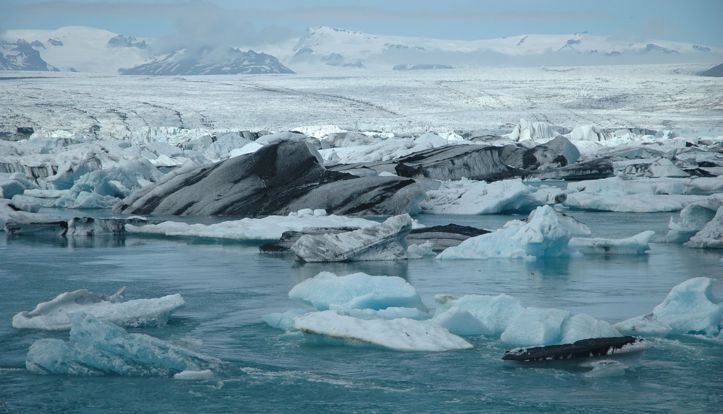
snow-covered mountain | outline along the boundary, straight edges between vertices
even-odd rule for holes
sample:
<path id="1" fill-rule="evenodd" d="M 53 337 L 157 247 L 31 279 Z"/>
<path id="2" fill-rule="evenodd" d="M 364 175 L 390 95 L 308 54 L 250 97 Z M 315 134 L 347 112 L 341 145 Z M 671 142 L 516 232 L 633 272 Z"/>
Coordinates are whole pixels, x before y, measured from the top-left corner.
<path id="1" fill-rule="evenodd" d="M 262 46 L 254 46 L 252 52 L 250 45 L 229 43 L 234 47 L 197 48 L 188 46 L 171 51 L 153 47 L 159 42 L 155 39 L 140 39 L 96 28 L 70 26 L 52 30 L 13 30 L 5 32 L 0 42 L 0 70 L 60 70 L 116 74 L 171 75 L 261 73 L 292 73 L 289 67 L 308 72 L 334 67 L 341 70 L 378 69 L 384 70 L 457 68 L 485 65 L 565 65 L 637 63 L 712 63 L 723 59 L 723 50 L 697 44 L 666 41 L 629 42 L 617 38 L 584 33 L 549 35 L 532 34 L 480 40 L 445 40 L 415 37 L 378 35 L 326 27 L 309 28 L 300 38 Z"/>
<path id="2" fill-rule="evenodd" d="M 723 77 L 723 63 L 720 64 L 715 66 L 707 70 L 700 73 L 701 76 L 718 77 Z"/>
<path id="3" fill-rule="evenodd" d="M 18 40 L 11 42 L 0 41 L 0 70 L 16 70 L 39 71 L 57 71 L 57 68 L 50 65 L 42 59 L 39 53 L 34 47 L 39 47 L 37 43 L 34 45 L 24 40 Z"/>
<path id="4" fill-rule="evenodd" d="M 159 57 L 149 62 L 130 68 L 120 70 L 120 74 L 133 75 L 207 75 L 230 74 L 257 74 L 280 73 L 292 73 L 294 72 L 282 64 L 273 56 L 252 51 L 243 51 L 233 48 L 222 51 L 204 49 L 193 53 L 187 49 L 181 49 Z"/>
<path id="5" fill-rule="evenodd" d="M 330 60 L 337 62 L 354 62 L 360 66 L 372 64 L 414 64 L 441 65 L 448 64 L 459 65 L 541 62 L 547 60 L 564 64 L 593 62 L 610 63 L 626 63 L 632 60 L 649 63 L 658 63 L 662 61 L 694 61 L 708 58 L 712 54 L 719 54 L 723 51 L 706 46 L 688 43 L 664 41 L 630 42 L 610 37 L 593 35 L 586 33 L 564 34 L 532 34 L 480 40 L 444 40 L 414 37 L 377 35 L 328 27 L 309 28 L 294 47 L 290 62 L 307 63 L 326 63 Z"/>
<path id="6" fill-rule="evenodd" d="M 145 62 L 150 56 L 150 52 L 147 48 L 141 47 L 136 39 L 130 38 L 132 42 L 124 44 L 116 43 L 119 35 L 109 31 L 95 28 L 75 26 L 68 26 L 53 30 L 11 30 L 4 33 L 4 40 L 11 42 L 15 42 L 21 39 L 31 44 L 33 48 L 45 62 L 60 70 L 99 73 L 117 73 L 118 69 L 125 67 L 131 67 Z"/>

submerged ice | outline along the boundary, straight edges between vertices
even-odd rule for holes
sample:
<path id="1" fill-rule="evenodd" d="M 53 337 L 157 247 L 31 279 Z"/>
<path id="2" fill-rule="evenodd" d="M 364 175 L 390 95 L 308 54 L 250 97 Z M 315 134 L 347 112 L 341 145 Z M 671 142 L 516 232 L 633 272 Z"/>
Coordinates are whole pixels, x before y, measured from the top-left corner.
<path id="1" fill-rule="evenodd" d="M 89 314 L 77 313 L 71 316 L 71 327 L 69 341 L 64 341 L 57 339 L 39 339 L 32 344 L 26 356 L 26 367 L 29 371 L 42 374 L 95 375 L 151 376 L 170 376 L 186 371 L 200 371 L 218 366 L 219 360 L 147 335 L 129 333 L 113 323 L 102 321 Z"/>

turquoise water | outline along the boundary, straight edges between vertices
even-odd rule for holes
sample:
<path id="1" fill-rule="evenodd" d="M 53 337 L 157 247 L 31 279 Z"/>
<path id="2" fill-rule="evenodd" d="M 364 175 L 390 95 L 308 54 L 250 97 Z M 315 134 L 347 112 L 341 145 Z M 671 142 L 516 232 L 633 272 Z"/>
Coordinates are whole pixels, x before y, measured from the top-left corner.
<path id="1" fill-rule="evenodd" d="M 472 339 L 473 350 L 438 353 L 405 353 L 372 348 L 308 344 L 300 337 L 267 327 L 260 319 L 263 315 L 296 307 L 286 294 L 294 284 L 322 270 L 400 275 L 408 279 L 430 306 L 435 293 L 489 294 L 506 293 L 519 298 L 524 305 L 555 307 L 588 314 L 612 322 L 651 311 L 673 286 L 695 275 L 722 279 L 720 252 L 702 251 L 665 244 L 653 244 L 649 256 L 588 257 L 527 262 L 519 260 L 453 261 L 418 260 L 410 262 L 300 265 L 285 257 L 258 254 L 256 246 L 133 237 L 86 242 L 52 238 L 2 238 L 0 250 L 0 413 L 77 412 L 296 412 L 512 412 L 719 412 L 723 404 L 723 344 L 715 341 L 686 337 L 652 340 L 652 347 L 636 357 L 622 360 L 627 369 L 599 376 L 576 362 L 530 366 L 504 362 L 500 358 L 506 347 L 496 340 Z M 66 338 L 68 334 L 12 330 L 10 323 L 13 314 L 55 297 L 60 292 L 83 288 L 109 293 L 127 285 L 127 298 L 151 297 L 179 292 L 188 302 L 164 328 L 133 329 L 198 350 L 225 361 L 215 379 L 208 381 L 182 381 L 164 378 L 40 376 L 24 370 L 25 353 L 34 340 L 47 337 Z M 650 228 L 664 235 L 670 214 L 573 213 L 599 236 L 624 237 Z M 427 224 L 454 222 L 496 228 L 513 216 L 421 216 L 420 221 Z"/>

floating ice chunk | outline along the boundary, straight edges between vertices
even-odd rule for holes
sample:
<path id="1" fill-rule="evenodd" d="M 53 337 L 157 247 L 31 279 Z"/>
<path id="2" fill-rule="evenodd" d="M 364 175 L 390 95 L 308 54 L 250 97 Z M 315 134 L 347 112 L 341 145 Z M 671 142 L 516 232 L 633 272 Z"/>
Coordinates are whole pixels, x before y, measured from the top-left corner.
<path id="1" fill-rule="evenodd" d="M 184 304 L 183 298 L 178 294 L 164 296 L 159 298 L 147 299 L 139 299 L 123 301 L 123 295 L 125 287 L 114 294 L 109 296 L 98 294 L 85 289 L 62 293 L 49 302 L 43 302 L 37 305 L 34 310 L 20 312 L 13 317 L 12 326 L 16 329 L 66 330 L 71 328 L 71 314 L 83 312 L 102 320 L 109 321 L 122 326 L 161 325 L 165 323 L 171 313 Z"/>
<path id="2" fill-rule="evenodd" d="M 718 177 L 710 179 L 705 177 L 695 178 L 648 178 L 626 179 L 619 177 L 612 177 L 603 179 L 577 182 L 568 184 L 567 195 L 564 205 L 571 208 L 588 210 L 626 212 L 655 212 L 678 211 L 691 203 L 705 200 L 704 195 L 716 193 L 723 187 L 723 180 Z"/>
<path id="3" fill-rule="evenodd" d="M 678 221 L 671 217 L 668 227 L 669 230 L 666 236 L 667 242 L 682 243 L 687 241 L 693 236 L 704 228 L 707 223 L 711 221 L 716 214 L 717 209 L 723 205 L 723 196 L 712 196 L 704 200 L 690 204 L 681 210 Z"/>
<path id="4" fill-rule="evenodd" d="M 298 299 L 310 304 L 320 310 L 326 310 L 334 306 L 346 308 L 382 309 L 393 307 L 407 307 L 425 309 L 421 299 L 412 285 L 400 277 L 392 276 L 372 276 L 362 273 L 357 273 L 344 276 L 338 276 L 329 272 L 322 272 L 314 277 L 301 282 L 292 288 L 289 293 L 290 299 Z"/>
<path id="5" fill-rule="evenodd" d="M 299 316 L 303 315 L 309 312 L 308 310 L 300 309 L 292 309 L 284 312 L 277 312 L 268 314 L 263 316 L 263 321 L 268 325 L 273 328 L 289 331 L 294 329 L 294 319 Z"/>
<path id="6" fill-rule="evenodd" d="M 496 231 L 467 239 L 457 246 L 450 247 L 438 255 L 438 259 L 475 259 L 497 257 L 524 258 L 550 256 L 563 256 L 569 254 L 568 243 L 571 237 L 590 234 L 589 228 L 573 218 L 557 212 L 550 206 L 541 206 L 530 213 L 527 222 L 515 220 L 506 223 L 504 227 Z"/>
<path id="7" fill-rule="evenodd" d="M 566 199 L 563 204 L 568 207 L 573 209 L 597 211 L 625 212 L 632 213 L 667 212 L 679 211 L 691 203 L 704 200 L 706 196 L 692 195 L 666 195 L 644 194 L 623 194 L 614 192 L 602 194 L 596 194 L 584 192 L 568 193 Z"/>
<path id="8" fill-rule="evenodd" d="M 516 298 L 504 294 L 495 296 L 475 295 L 466 295 L 459 297 L 448 295 L 436 295 L 435 300 L 437 307 L 434 319 L 451 331 L 461 335 L 466 331 L 465 335 L 481 334 L 489 336 L 499 336 L 504 331 L 511 321 L 525 309 Z M 467 313 L 476 319 L 478 323 L 472 322 L 464 315 L 457 317 L 458 313 Z M 465 327 L 465 320 L 470 324 Z M 477 334 L 476 329 L 480 329 Z"/>
<path id="9" fill-rule="evenodd" d="M 36 186 L 22 174 L 18 173 L 8 174 L 0 173 L 0 198 L 12 199 L 16 195 L 23 194 L 23 192 Z"/>
<path id="10" fill-rule="evenodd" d="M 715 248 L 719 249 L 723 248 L 723 206 L 718 208 L 715 216 L 697 233 L 686 242 L 685 246 L 689 247 L 704 248 Z"/>
<path id="11" fill-rule="evenodd" d="M 542 204 L 537 198 L 533 196 L 529 188 L 519 179 L 506 180 L 489 183 L 483 181 L 463 180 L 442 182 L 438 189 L 427 191 L 427 198 L 421 205 L 423 212 L 434 214 L 497 214 L 505 212 L 517 212 L 528 213 L 536 207 Z"/>
<path id="12" fill-rule="evenodd" d="M 127 225 L 125 230 L 129 233 L 142 234 L 157 234 L 166 236 L 211 238 L 241 240 L 278 240 L 285 231 L 301 231 L 306 228 L 318 227 L 329 228 L 342 228 L 346 227 L 367 228 L 378 225 L 378 223 L 370 220 L 333 215 L 327 215 L 324 210 L 304 209 L 286 216 L 269 216 L 259 219 L 247 218 L 207 225 L 203 224 L 190 224 L 181 222 L 167 221 L 158 224 L 141 226 Z"/>
<path id="13" fill-rule="evenodd" d="M 645 231 L 631 237 L 622 239 L 588 238 L 580 238 L 576 237 L 571 239 L 569 243 L 570 247 L 575 249 L 584 254 L 621 254 L 638 255 L 645 254 L 649 249 L 649 243 L 655 233 L 654 231 Z"/>
<path id="14" fill-rule="evenodd" d="M 412 244 L 407 247 L 407 257 L 410 259 L 415 259 L 427 257 L 433 257 L 438 254 L 433 250 L 434 245 L 433 245 L 432 241 L 428 240 L 423 243 L 419 244 Z"/>
<path id="15" fill-rule="evenodd" d="M 202 380 L 209 380 L 214 378 L 214 373 L 209 369 L 204 370 L 185 370 L 174 375 L 173 374 L 173 378 L 179 380 L 189 380 L 193 381 Z"/>
<path id="16" fill-rule="evenodd" d="M 307 234 L 300 237 L 291 247 L 298 259 L 307 262 L 329 262 L 375 260 L 395 260 L 407 258 L 405 237 L 412 227 L 412 219 L 408 214 L 390 217 L 382 223 L 355 231 L 331 234 L 321 234 L 315 235 Z"/>
<path id="17" fill-rule="evenodd" d="M 675 165 L 670 159 L 665 158 L 661 158 L 651 163 L 648 168 L 648 172 L 651 177 L 687 177 L 690 175 Z"/>
<path id="18" fill-rule="evenodd" d="M 614 337 L 621 336 L 620 332 L 607 322 L 592 317 L 586 314 L 573 314 L 564 321 L 562 328 L 562 332 L 561 343 L 573 343 L 577 341 L 591 338 Z"/>
<path id="19" fill-rule="evenodd" d="M 333 311 L 319 311 L 295 318 L 295 327 L 306 334 L 317 335 L 350 344 L 374 345 L 395 350 L 406 351 L 443 351 L 472 348 L 471 344 L 436 324 L 429 321 L 421 321 L 403 318 L 390 320 L 378 319 L 362 319 L 339 314 Z"/>
<path id="20" fill-rule="evenodd" d="M 543 121 L 529 121 L 521 118 L 517 125 L 514 127 L 512 132 L 505 136 L 514 141 L 545 141 L 553 138 L 564 131 L 562 128 Z"/>
<path id="21" fill-rule="evenodd" d="M 147 335 L 129 333 L 113 323 L 102 321 L 89 314 L 79 313 L 71 316 L 71 326 L 69 342 L 56 339 L 41 339 L 34 342 L 31 346 L 26 357 L 26 367 L 29 371 L 44 374 L 95 375 L 160 376 L 168 376 L 188 370 L 199 371 L 220 364 L 217 359 L 180 347 Z"/>
<path id="22" fill-rule="evenodd" d="M 714 303 L 711 286 L 712 280 L 705 277 L 699 277 L 690 279 L 674 287 L 667 296 L 663 302 L 656 306 L 650 314 L 636 317 L 618 323 L 614 325 L 619 331 L 628 334 L 664 335 L 668 333 L 679 334 L 704 334 L 708 336 L 718 335 L 723 314 L 723 303 Z"/>
<path id="23" fill-rule="evenodd" d="M 511 320 L 501 336 L 503 342 L 520 346 L 545 345 L 561 343 L 563 324 L 570 315 L 569 311 L 551 308 L 542 308 L 528 307 Z"/>

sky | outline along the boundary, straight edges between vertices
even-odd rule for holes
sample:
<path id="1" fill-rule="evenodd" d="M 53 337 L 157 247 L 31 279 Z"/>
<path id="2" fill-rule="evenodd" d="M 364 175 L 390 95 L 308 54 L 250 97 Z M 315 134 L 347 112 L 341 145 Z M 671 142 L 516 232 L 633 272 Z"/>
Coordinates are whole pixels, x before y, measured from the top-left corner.
<path id="1" fill-rule="evenodd" d="M 0 31 L 12 29 L 51 29 L 71 25 L 91 26 L 138 37 L 164 38 L 171 43 L 175 35 L 207 37 L 244 37 L 247 44 L 269 43 L 301 35 L 308 26 L 330 26 L 377 34 L 414 36 L 447 39 L 480 39 L 525 34 L 551 34 L 583 32 L 620 37 L 632 40 L 671 40 L 723 47 L 723 0 L 554 0 L 507 0 L 503 1 L 461 0 L 430 1 L 384 0 L 351 1 L 341 0 L 270 0 L 266 1 L 228 0 L 131 0 L 127 1 L 101 0 L 51 1 L 31 0 L 0 0 Z"/>

